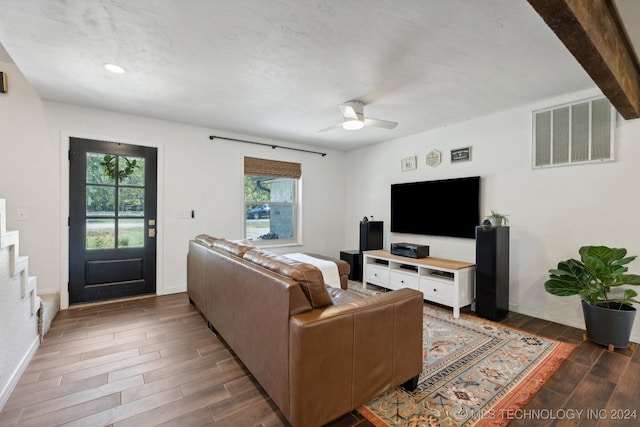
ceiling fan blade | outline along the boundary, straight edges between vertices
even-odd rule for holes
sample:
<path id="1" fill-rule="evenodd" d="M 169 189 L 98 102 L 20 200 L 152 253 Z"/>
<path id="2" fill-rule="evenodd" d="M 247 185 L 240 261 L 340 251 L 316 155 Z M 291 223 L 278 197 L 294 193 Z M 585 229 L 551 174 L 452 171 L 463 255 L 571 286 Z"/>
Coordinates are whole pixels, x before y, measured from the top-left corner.
<path id="1" fill-rule="evenodd" d="M 323 132 L 338 128 L 341 128 L 343 124 L 343 122 L 341 122 L 336 124 L 320 130 L 317 132 Z"/>
<path id="2" fill-rule="evenodd" d="M 399 124 L 396 122 L 377 119 L 365 118 L 364 121 L 364 125 L 367 126 L 383 128 L 389 129 L 393 129 Z"/>
<path id="3" fill-rule="evenodd" d="M 357 113 L 355 110 L 352 105 L 346 104 L 341 104 L 343 105 L 339 105 L 339 107 L 345 119 L 358 119 Z"/>

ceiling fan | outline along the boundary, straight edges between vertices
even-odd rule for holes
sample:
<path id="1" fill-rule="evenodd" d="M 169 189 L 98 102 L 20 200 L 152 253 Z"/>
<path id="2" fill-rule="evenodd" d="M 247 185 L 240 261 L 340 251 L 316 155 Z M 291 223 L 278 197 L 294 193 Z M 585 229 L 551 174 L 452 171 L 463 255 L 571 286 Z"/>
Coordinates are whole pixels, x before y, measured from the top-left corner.
<path id="1" fill-rule="evenodd" d="M 365 118 L 363 111 L 365 105 L 361 101 L 353 100 L 340 105 L 339 106 L 344 118 L 344 121 L 319 131 L 322 132 L 336 128 L 341 127 L 348 130 L 357 130 L 366 126 L 390 129 L 394 128 L 399 124 L 396 122 L 370 118 Z"/>

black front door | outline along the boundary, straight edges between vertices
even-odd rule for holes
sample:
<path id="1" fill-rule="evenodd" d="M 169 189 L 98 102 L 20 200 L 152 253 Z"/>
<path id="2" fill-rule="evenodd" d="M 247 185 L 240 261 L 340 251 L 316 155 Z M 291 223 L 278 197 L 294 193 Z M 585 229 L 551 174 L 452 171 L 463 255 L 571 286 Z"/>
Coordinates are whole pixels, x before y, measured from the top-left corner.
<path id="1" fill-rule="evenodd" d="M 147 294 L 156 294 L 156 228 L 157 148 L 75 138 L 70 138 L 69 280 L 69 302 L 74 304 Z"/>

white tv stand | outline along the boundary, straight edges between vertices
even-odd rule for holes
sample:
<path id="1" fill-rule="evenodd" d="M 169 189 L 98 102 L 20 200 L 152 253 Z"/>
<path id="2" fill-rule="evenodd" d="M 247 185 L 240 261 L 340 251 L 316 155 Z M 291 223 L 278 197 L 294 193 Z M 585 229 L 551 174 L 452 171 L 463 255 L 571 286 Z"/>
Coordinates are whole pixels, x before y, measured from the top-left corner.
<path id="1" fill-rule="evenodd" d="M 475 302 L 475 265 L 471 263 L 428 257 L 418 259 L 393 255 L 388 251 L 384 250 L 363 251 L 363 285 L 366 290 L 367 282 L 389 289 L 397 289 L 407 287 L 423 292 L 424 299 L 453 308 L 453 317 L 458 318 L 460 314 L 460 308 L 470 304 L 474 310 Z"/>

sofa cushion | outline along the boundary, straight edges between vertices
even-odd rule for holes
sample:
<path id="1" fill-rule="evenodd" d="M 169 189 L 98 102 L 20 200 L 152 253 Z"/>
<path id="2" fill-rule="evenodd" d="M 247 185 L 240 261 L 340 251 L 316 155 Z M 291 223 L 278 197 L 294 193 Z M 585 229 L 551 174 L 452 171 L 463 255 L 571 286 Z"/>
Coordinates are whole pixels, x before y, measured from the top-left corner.
<path id="1" fill-rule="evenodd" d="M 220 239 L 213 241 L 212 246 L 219 249 L 236 256 L 242 258 L 246 252 L 254 248 L 254 246 L 246 245 L 239 243 L 232 242 L 224 239 Z"/>
<path id="2" fill-rule="evenodd" d="M 219 239 L 218 238 L 210 236 L 206 234 L 200 234 L 195 237 L 195 240 L 198 242 L 210 247 L 212 246 L 214 241 Z"/>
<path id="3" fill-rule="evenodd" d="M 312 265 L 287 258 L 287 257 L 259 249 L 253 249 L 245 253 L 243 258 L 248 261 L 261 266 L 279 274 L 290 278 L 294 280 L 299 284 L 313 308 L 320 308 L 333 304 L 330 296 L 326 290 L 322 274 L 319 269 Z"/>
<path id="4" fill-rule="evenodd" d="M 254 247 L 254 246 L 249 240 L 245 239 L 237 239 L 235 240 L 231 240 L 231 242 L 248 246 L 250 246 Z"/>
<path id="5" fill-rule="evenodd" d="M 332 300 L 333 305 L 337 306 L 354 302 L 364 298 L 364 296 L 349 291 L 344 289 L 332 287 L 327 285 L 326 288 Z"/>

